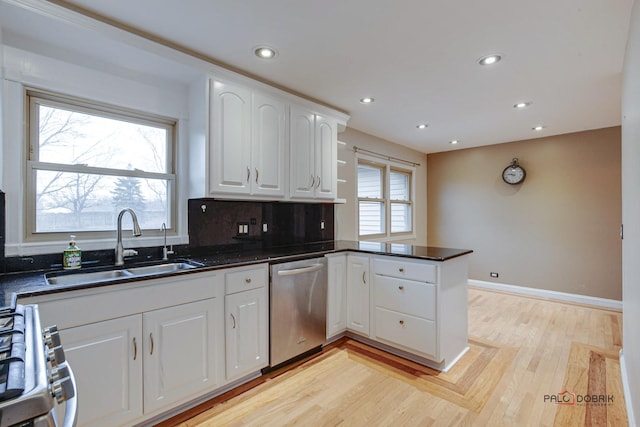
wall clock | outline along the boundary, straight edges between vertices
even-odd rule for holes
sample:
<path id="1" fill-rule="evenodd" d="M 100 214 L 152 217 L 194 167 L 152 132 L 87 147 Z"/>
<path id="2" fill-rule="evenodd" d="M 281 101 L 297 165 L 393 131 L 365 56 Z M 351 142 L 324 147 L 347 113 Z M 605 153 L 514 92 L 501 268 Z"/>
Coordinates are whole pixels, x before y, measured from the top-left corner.
<path id="1" fill-rule="evenodd" d="M 504 169 L 502 173 L 502 179 L 507 183 L 511 185 L 519 184 L 525 180 L 526 174 L 525 170 L 520 166 L 518 162 L 518 158 L 513 158 L 511 164 Z"/>

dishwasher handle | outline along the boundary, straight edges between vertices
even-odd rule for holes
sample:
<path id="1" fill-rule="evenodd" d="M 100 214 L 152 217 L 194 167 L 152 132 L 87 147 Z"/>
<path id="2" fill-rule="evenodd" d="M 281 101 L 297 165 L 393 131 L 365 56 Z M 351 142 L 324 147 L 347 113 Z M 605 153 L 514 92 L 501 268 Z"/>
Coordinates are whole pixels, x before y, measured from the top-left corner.
<path id="1" fill-rule="evenodd" d="M 304 267 L 285 270 L 281 270 L 277 271 L 277 276 L 288 276 L 301 274 L 320 270 L 324 268 L 324 264 L 314 264 L 309 266 Z"/>

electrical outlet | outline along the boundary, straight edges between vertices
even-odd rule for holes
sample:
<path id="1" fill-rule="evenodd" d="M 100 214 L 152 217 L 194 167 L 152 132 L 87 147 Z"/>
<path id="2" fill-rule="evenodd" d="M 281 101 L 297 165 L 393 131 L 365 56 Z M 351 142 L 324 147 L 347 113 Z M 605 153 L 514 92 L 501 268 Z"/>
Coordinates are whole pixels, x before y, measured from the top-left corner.
<path id="1" fill-rule="evenodd" d="M 268 225 L 267 223 L 263 223 L 262 226 L 262 230 L 264 233 L 268 232 Z"/>
<path id="2" fill-rule="evenodd" d="M 325 222 L 323 219 L 320 224 L 321 231 L 322 230 L 326 229 L 325 228 Z"/>
<path id="3" fill-rule="evenodd" d="M 490 272 L 490 277 L 494 278 L 498 278 L 499 276 L 500 275 L 496 272 Z"/>
<path id="4" fill-rule="evenodd" d="M 238 223 L 238 235 L 245 235 L 249 233 L 249 224 L 247 223 Z"/>

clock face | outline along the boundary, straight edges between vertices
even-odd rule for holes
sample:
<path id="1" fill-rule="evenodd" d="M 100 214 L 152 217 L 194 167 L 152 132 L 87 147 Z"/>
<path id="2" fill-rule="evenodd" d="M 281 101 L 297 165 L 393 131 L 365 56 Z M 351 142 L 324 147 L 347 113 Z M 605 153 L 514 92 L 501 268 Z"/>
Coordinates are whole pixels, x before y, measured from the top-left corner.
<path id="1" fill-rule="evenodd" d="M 513 185 L 521 183 L 524 179 L 526 174 L 523 168 L 519 166 L 509 166 L 504 169 L 502 176 L 503 180 L 507 183 Z"/>

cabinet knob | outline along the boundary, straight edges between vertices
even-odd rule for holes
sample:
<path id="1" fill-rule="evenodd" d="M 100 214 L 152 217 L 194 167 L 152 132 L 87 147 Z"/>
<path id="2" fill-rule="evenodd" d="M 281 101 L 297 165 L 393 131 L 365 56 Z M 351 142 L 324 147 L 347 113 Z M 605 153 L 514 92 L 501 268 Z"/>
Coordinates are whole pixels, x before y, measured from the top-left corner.
<path id="1" fill-rule="evenodd" d="M 245 277 L 245 283 L 250 284 L 252 282 L 251 278 L 247 277 L 246 279 Z"/>
<path id="2" fill-rule="evenodd" d="M 400 320 L 399 323 L 400 325 L 404 325 L 405 321 L 404 323 L 404 320 Z"/>
<path id="3" fill-rule="evenodd" d="M 404 271 L 404 268 L 399 268 L 399 272 L 402 273 L 404 273 L 405 269 Z"/>
<path id="4" fill-rule="evenodd" d="M 404 289 L 404 286 L 401 285 L 397 288 L 401 291 L 405 290 Z"/>

